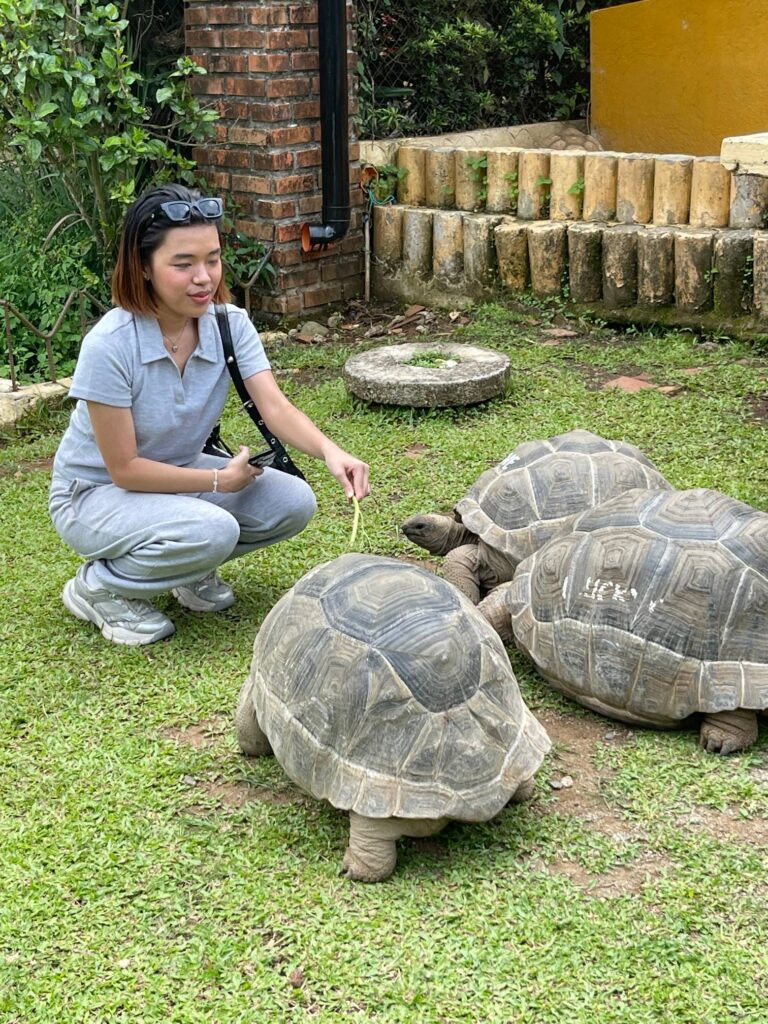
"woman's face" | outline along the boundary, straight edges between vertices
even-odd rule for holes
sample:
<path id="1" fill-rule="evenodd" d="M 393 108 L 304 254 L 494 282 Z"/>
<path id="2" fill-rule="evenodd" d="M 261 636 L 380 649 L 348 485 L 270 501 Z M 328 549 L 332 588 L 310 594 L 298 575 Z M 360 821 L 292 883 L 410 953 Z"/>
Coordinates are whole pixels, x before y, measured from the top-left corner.
<path id="1" fill-rule="evenodd" d="M 154 250 L 144 272 L 153 287 L 159 320 L 178 321 L 201 316 L 206 310 L 222 278 L 221 249 L 217 228 L 211 224 L 192 224 L 169 230 L 160 246 Z"/>

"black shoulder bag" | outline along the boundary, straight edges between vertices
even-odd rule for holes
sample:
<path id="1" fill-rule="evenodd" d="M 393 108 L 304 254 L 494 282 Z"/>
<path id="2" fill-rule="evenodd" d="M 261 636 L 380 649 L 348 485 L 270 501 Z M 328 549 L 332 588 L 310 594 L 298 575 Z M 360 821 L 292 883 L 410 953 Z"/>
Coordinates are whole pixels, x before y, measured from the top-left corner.
<path id="1" fill-rule="evenodd" d="M 269 449 L 249 459 L 250 464 L 264 467 L 268 466 L 305 480 L 304 475 L 291 459 L 281 442 L 269 429 L 262 418 L 257 407 L 249 395 L 242 378 L 235 356 L 226 309 L 222 306 L 216 308 L 216 315 L 223 347 L 225 362 L 242 404 L 242 408 L 248 413 L 269 445 Z M 217 423 L 202 449 L 204 453 L 229 458 L 235 455 L 220 435 L 220 424 Z"/>

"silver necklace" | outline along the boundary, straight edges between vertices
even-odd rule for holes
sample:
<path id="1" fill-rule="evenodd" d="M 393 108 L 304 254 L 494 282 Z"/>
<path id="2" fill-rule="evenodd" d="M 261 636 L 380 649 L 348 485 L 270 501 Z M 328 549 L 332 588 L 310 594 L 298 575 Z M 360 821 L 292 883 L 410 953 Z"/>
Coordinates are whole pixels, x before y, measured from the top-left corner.
<path id="1" fill-rule="evenodd" d="M 186 329 L 189 323 L 188 319 L 174 340 L 166 334 L 162 334 L 164 341 L 168 342 L 168 344 L 172 353 L 176 353 L 179 348 L 179 341 Z"/>

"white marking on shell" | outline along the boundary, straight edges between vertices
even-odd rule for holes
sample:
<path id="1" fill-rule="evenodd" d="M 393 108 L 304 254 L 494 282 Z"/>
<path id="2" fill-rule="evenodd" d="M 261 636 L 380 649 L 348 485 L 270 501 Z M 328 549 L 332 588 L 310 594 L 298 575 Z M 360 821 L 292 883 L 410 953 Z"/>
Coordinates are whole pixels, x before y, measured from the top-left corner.
<path id="1" fill-rule="evenodd" d="M 566 576 L 563 582 L 562 591 L 562 597 L 564 601 L 566 598 L 566 594 L 569 578 L 570 577 Z"/>
<path id="2" fill-rule="evenodd" d="M 520 461 L 520 456 L 515 453 L 511 453 L 501 462 L 500 467 L 501 469 L 505 469 L 517 462 Z"/>
<path id="3" fill-rule="evenodd" d="M 585 588 L 580 596 L 599 602 L 609 599 L 621 603 L 626 603 L 628 594 L 633 598 L 637 598 L 637 591 L 631 587 L 629 591 L 619 583 L 598 578 L 593 581 L 592 577 L 587 577 Z"/>

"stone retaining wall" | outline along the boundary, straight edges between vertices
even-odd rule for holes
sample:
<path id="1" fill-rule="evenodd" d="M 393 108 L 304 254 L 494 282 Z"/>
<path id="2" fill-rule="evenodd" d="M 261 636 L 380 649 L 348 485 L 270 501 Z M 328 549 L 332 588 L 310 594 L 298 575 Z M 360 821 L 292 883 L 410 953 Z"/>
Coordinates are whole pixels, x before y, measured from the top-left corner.
<path id="1" fill-rule="evenodd" d="M 659 224 L 610 223 L 605 221 L 527 220 L 506 215 L 397 205 L 375 207 L 373 241 L 375 257 L 372 281 L 376 296 L 450 306 L 529 291 L 541 299 L 562 295 L 576 305 L 601 310 L 611 319 L 669 322 L 747 332 L 768 332 L 768 231 L 751 228 L 739 229 Z"/>

